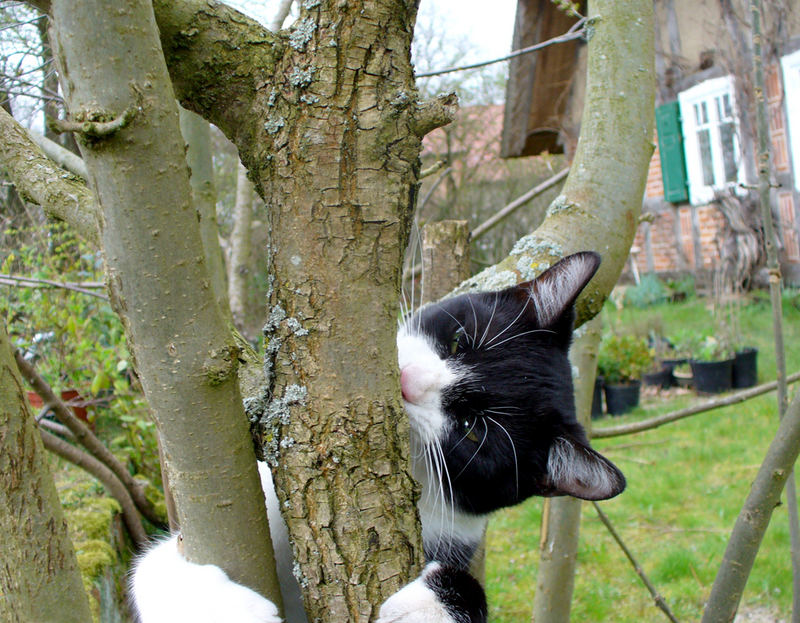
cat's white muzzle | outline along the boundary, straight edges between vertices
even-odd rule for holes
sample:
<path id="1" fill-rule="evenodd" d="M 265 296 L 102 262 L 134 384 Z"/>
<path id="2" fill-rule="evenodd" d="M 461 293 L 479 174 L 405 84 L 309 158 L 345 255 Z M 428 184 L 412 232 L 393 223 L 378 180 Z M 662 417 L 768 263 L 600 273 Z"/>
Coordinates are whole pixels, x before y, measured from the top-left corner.
<path id="1" fill-rule="evenodd" d="M 399 331 L 397 337 L 398 361 L 401 378 L 401 388 L 405 407 L 409 417 L 412 432 L 417 435 L 423 444 L 431 443 L 435 440 L 441 439 L 447 428 L 448 422 L 441 409 L 442 391 L 458 379 L 458 374 L 448 366 L 447 362 L 441 359 L 436 353 L 425 337 L 412 333 L 404 326 Z"/>

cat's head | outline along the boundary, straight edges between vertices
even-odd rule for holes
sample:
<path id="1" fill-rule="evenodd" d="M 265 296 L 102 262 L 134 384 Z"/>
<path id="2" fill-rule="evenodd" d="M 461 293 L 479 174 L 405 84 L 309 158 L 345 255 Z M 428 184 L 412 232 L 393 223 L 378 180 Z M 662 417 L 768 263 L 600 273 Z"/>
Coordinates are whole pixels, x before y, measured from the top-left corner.
<path id="1" fill-rule="evenodd" d="M 567 357 L 573 329 L 575 300 L 598 268 L 600 256 L 586 251 L 564 258 L 534 280 L 496 292 L 463 295 L 426 306 L 407 319 L 398 334 L 398 352 L 403 398 L 410 420 L 418 470 L 427 471 L 427 479 L 440 478 L 459 510 L 481 514 L 522 501 L 532 495 L 568 495 L 591 500 L 611 498 L 625 489 L 625 478 L 613 464 L 592 449 L 575 415 L 571 366 Z"/>

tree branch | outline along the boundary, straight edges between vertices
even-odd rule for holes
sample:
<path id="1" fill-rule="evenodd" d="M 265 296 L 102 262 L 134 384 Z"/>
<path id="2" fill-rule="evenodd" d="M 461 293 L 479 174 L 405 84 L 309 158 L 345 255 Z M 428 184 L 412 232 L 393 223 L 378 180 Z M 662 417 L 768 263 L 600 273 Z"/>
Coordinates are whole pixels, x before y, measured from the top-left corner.
<path id="1" fill-rule="evenodd" d="M 458 96 L 454 93 L 442 94 L 433 99 L 421 102 L 417 105 L 417 109 L 413 119 L 413 132 L 420 138 L 437 128 L 444 126 L 452 122 L 458 109 Z"/>
<path id="2" fill-rule="evenodd" d="M 750 0 L 753 71 L 753 97 L 756 111 L 756 125 L 758 144 L 757 155 L 761 217 L 764 228 L 764 244 L 766 253 L 773 324 L 777 381 L 777 400 L 779 417 L 783 417 L 787 407 L 787 393 L 786 362 L 783 329 L 780 265 L 775 244 L 770 177 L 770 151 L 771 141 L 767 110 L 761 23 L 762 6 L 760 0 Z M 793 471 L 787 478 L 786 491 L 790 536 L 790 558 L 792 563 L 793 623 L 800 623 L 800 524 L 795 477 Z"/>
<path id="3" fill-rule="evenodd" d="M 663 597 L 658 593 L 641 566 L 627 547 L 597 502 L 592 502 L 598 516 L 611 535 L 633 566 L 635 571 L 645 585 L 652 597 L 657 607 L 663 611 L 669 620 L 673 623 L 679 623 L 672 613 Z"/>
<path id="4" fill-rule="evenodd" d="M 722 398 L 710 400 L 666 414 L 630 424 L 604 428 L 593 429 L 592 434 L 593 439 L 613 437 L 636 433 L 656 428 L 665 424 L 679 420 L 690 416 L 726 406 L 736 404 L 776 389 L 777 385 L 776 380 L 751 388 L 730 394 Z M 787 378 L 787 383 L 793 383 L 800 380 L 800 371 Z"/>
<path id="5" fill-rule="evenodd" d="M 472 241 L 481 237 L 488 231 L 517 210 L 536 197 L 545 192 L 566 178 L 569 172 L 569 168 L 565 168 L 511 202 L 485 221 L 476 227 L 472 232 Z"/>
<path id="6" fill-rule="evenodd" d="M 129 125 L 136 115 L 138 110 L 137 106 L 131 106 L 109 121 L 102 121 L 90 119 L 63 120 L 59 119 L 52 119 L 49 124 L 51 130 L 59 134 L 70 132 L 76 133 L 90 139 L 97 139 L 110 137 Z"/>
<path id="7" fill-rule="evenodd" d="M 154 0 L 153 5 L 163 50 L 173 87 L 181 104 L 218 126 L 232 140 L 240 130 L 253 126 L 244 122 L 257 96 L 268 97 L 274 78 L 275 63 L 282 49 L 276 45 L 277 37 L 256 21 L 221 3 L 212 3 L 201 0 Z"/>
<path id="8" fill-rule="evenodd" d="M 33 142 L 25 130 L 4 110 L 0 110 L 0 163 L 5 169 L 21 196 L 41 206 L 49 216 L 66 222 L 82 237 L 95 247 L 99 245 L 98 223 L 97 218 L 98 211 L 94 195 L 87 187 L 83 181 L 64 171 L 42 153 L 41 149 Z"/>
<path id="9" fill-rule="evenodd" d="M 63 147 L 58 143 L 35 131 L 29 130 L 28 135 L 32 141 L 38 145 L 47 157 L 66 170 L 88 181 L 88 173 L 84 162 L 78 155 Z"/>
<path id="10" fill-rule="evenodd" d="M 568 32 L 540 43 L 514 51 L 502 57 L 467 65 L 447 68 L 445 69 L 421 73 L 417 74 L 417 78 L 426 78 L 461 71 L 479 68 L 512 59 L 519 56 L 537 51 L 554 44 L 566 42 L 576 39 L 583 38 L 586 34 L 586 30 L 582 27 L 586 20 L 585 18 L 581 18 Z"/>
<path id="11" fill-rule="evenodd" d="M 58 282 L 50 280 L 16 276 L 7 274 L 0 274 L 0 284 L 16 287 L 41 288 L 61 288 L 98 298 L 107 301 L 110 299 L 105 295 L 88 289 L 90 287 L 104 288 L 103 283 L 93 284 Z"/>
<path id="12" fill-rule="evenodd" d="M 625 3 L 598 0 L 590 4 L 590 20 L 594 20 L 594 34 L 588 44 L 587 88 L 580 136 L 573 164 L 562 192 L 551 205 L 544 222 L 536 231 L 520 240 L 507 258 L 461 284 L 454 294 L 483 289 L 496 289 L 534 278 L 559 258 L 578 251 L 592 249 L 602 252 L 603 262 L 597 274 L 580 296 L 576 308 L 578 326 L 595 315 L 619 278 L 638 224 L 648 165 L 653 151 L 654 99 L 653 5 L 643 0 Z"/>
<path id="13" fill-rule="evenodd" d="M 702 623 L 726 623 L 733 620 L 743 593 L 746 582 L 773 511 L 779 503 L 781 493 L 800 451 L 800 393 L 796 393 L 782 420 L 753 483 L 750 492 L 736 521 L 702 618 Z"/>
<path id="14" fill-rule="evenodd" d="M 24 359 L 18 350 L 14 354 L 18 366 L 22 374 L 46 404 L 50 405 L 58 420 L 68 428 L 75 436 L 77 441 L 101 462 L 107 466 L 125 486 L 141 512 L 150 522 L 159 527 L 164 527 L 164 518 L 157 513 L 145 495 L 142 485 L 133 478 L 122 463 L 117 459 L 82 421 L 78 419 L 62 400 L 57 397 L 50 386 L 31 364 Z"/>
<path id="15" fill-rule="evenodd" d="M 137 551 L 147 540 L 147 535 L 142 525 L 140 516 L 127 488 L 107 466 L 97 459 L 40 427 L 39 431 L 45 448 L 73 464 L 83 469 L 99 480 L 120 505 L 122 512 L 122 517 Z"/>

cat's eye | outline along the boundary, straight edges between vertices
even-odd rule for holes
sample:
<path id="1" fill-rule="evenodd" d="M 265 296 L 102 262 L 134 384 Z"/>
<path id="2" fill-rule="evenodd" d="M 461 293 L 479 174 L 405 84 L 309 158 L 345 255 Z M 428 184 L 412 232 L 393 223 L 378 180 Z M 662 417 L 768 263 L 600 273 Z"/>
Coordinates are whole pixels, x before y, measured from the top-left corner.
<path id="1" fill-rule="evenodd" d="M 475 429 L 476 421 L 471 422 L 469 419 L 466 418 L 462 420 L 462 426 L 466 434 L 465 435 L 466 438 L 476 443 L 479 441 Z"/>
<path id="2" fill-rule="evenodd" d="M 451 339 L 450 346 L 450 354 L 454 355 L 457 353 L 461 337 L 464 333 L 464 329 L 461 327 L 456 330 Z"/>

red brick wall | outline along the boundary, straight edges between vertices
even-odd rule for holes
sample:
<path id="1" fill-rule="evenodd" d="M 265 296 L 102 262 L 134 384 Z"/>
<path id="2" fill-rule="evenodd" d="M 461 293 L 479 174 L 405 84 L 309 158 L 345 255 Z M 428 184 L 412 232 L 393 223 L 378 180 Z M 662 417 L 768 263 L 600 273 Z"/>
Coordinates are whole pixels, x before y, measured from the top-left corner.
<path id="1" fill-rule="evenodd" d="M 649 164 L 648 174 L 646 183 L 645 194 L 646 198 L 660 197 L 664 196 L 663 182 L 658 143 L 657 133 L 654 132 L 654 139 L 655 149 Z"/>
<path id="2" fill-rule="evenodd" d="M 718 233 L 724 224 L 724 216 L 712 205 L 695 207 L 698 228 L 702 265 L 695 267 L 695 254 L 692 233 L 692 208 L 684 204 L 673 208 L 665 207 L 655 215 L 651 224 L 643 223 L 638 229 L 633 245 L 637 249 L 636 260 L 638 269 L 642 272 L 648 271 L 648 253 L 645 231 L 648 227 L 650 231 L 650 248 L 656 273 L 677 271 L 686 265 L 680 261 L 678 250 L 680 246 L 690 269 L 699 268 L 712 269 L 719 259 L 718 244 Z M 783 96 L 780 67 L 777 63 L 767 68 L 766 87 L 773 162 L 777 172 L 789 172 L 788 139 L 783 109 Z M 794 200 L 791 192 L 781 192 L 778 198 L 788 261 L 800 262 L 800 239 L 794 213 Z M 657 135 L 654 139 L 656 147 L 650 162 L 645 190 L 645 199 L 657 200 L 664 197 L 663 184 Z M 675 226 L 675 218 L 679 218 L 679 228 Z M 676 242 L 676 231 L 681 232 Z"/>

